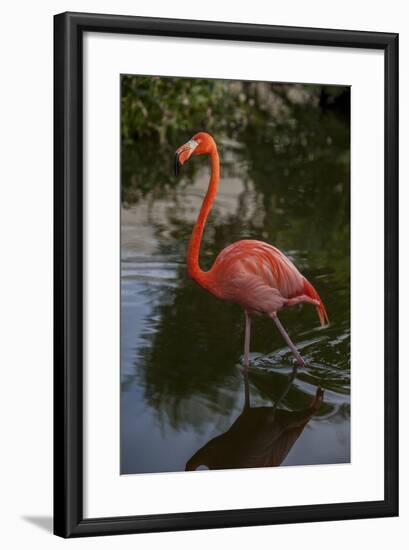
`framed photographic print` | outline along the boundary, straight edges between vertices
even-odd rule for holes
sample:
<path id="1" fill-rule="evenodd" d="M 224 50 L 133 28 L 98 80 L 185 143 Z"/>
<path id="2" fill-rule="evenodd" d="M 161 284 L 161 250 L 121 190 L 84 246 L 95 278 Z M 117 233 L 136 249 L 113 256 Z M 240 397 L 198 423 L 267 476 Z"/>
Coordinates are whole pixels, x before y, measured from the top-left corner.
<path id="1" fill-rule="evenodd" d="M 66 537 L 391 516 L 398 514 L 398 38 L 396 34 L 71 13 L 55 15 L 55 372 L 55 467 L 54 472 L 55 534 Z"/>

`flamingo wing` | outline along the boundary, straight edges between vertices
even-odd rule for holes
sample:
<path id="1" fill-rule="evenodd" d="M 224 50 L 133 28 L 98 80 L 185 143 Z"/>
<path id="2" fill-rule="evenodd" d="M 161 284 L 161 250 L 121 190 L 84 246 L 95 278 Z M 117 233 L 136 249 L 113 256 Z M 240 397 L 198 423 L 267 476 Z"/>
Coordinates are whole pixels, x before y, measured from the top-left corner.
<path id="1" fill-rule="evenodd" d="M 317 307 L 318 314 L 322 325 L 327 321 L 325 309 L 319 296 L 312 285 L 306 280 L 290 260 L 280 250 L 264 242 L 253 240 L 241 240 L 225 248 L 218 256 L 209 274 L 210 290 L 219 298 L 235 302 L 251 313 L 265 314 L 270 315 L 286 307 L 302 302 L 307 302 Z"/>

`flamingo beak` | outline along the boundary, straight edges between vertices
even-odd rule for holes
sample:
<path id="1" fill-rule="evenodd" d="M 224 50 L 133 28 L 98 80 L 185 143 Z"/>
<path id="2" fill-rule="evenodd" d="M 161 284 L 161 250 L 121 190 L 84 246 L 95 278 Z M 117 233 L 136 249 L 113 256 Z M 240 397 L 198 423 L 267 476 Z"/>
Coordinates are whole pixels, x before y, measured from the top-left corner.
<path id="1" fill-rule="evenodd" d="M 179 176 L 179 169 L 191 156 L 199 143 L 192 139 L 185 144 L 178 148 L 175 154 L 174 166 L 174 170 L 175 176 Z"/>

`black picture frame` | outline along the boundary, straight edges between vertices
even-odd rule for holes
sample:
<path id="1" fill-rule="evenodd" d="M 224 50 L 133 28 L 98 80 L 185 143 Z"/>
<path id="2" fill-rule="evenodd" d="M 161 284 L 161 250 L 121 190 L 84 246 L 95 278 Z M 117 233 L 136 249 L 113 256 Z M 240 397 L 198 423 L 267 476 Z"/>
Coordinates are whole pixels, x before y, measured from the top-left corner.
<path id="1" fill-rule="evenodd" d="M 398 34 L 385 33 L 181 20 L 81 13 L 63 13 L 54 17 L 54 294 L 54 533 L 63 537 L 73 537 L 208 528 L 398 516 Z M 385 166 L 384 181 L 385 203 L 385 347 L 384 501 L 334 503 L 326 504 L 152 515 L 84 519 L 83 514 L 83 316 L 83 143 L 82 139 L 83 101 L 82 93 L 83 79 L 83 35 L 85 31 L 257 42 L 375 49 L 384 51 L 385 67 Z"/>

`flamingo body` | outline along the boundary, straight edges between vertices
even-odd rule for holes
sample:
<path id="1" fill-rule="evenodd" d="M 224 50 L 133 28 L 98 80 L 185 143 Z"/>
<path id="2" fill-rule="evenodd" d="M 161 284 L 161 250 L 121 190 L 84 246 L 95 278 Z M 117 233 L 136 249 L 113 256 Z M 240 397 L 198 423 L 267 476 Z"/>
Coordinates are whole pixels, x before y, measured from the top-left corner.
<path id="1" fill-rule="evenodd" d="M 284 308 L 303 302 L 309 303 L 316 306 L 321 323 L 325 322 L 326 314 L 321 300 L 313 287 L 298 270 L 288 257 L 272 245 L 256 240 L 242 240 L 234 243 L 225 248 L 217 257 L 211 269 L 206 273 L 206 277 L 201 281 L 203 286 L 218 298 L 234 302 L 240 305 L 250 314 L 260 315 L 264 314 L 270 316 Z"/>
<path id="2" fill-rule="evenodd" d="M 175 172 L 178 173 L 179 166 L 188 160 L 192 154 L 208 154 L 211 161 L 211 174 L 208 189 L 190 239 L 187 254 L 187 267 L 188 275 L 206 290 L 218 298 L 239 304 L 244 309 L 246 316 L 245 349 L 244 360 L 245 368 L 248 364 L 250 335 L 250 320 L 252 315 L 267 315 L 274 320 L 281 334 L 293 352 L 298 362 L 304 367 L 304 362 L 278 318 L 277 312 L 287 307 L 306 302 L 316 307 L 321 326 L 329 322 L 324 305 L 319 295 L 312 285 L 298 270 L 288 257 L 272 245 L 256 240 L 240 240 L 228 246 L 220 252 L 210 270 L 206 272 L 201 269 L 199 263 L 200 247 L 206 221 L 216 196 L 220 175 L 220 162 L 215 141 L 208 133 L 200 132 L 176 151 Z"/>

